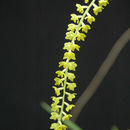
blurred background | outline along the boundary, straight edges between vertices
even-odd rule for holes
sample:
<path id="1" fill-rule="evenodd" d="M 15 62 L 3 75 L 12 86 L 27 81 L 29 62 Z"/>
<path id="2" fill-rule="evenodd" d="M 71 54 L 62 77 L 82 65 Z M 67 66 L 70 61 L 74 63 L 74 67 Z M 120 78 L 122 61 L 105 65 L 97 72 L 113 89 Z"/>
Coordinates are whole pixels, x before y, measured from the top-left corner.
<path id="1" fill-rule="evenodd" d="M 55 95 L 51 86 L 54 84 L 55 71 L 58 69 L 58 62 L 62 59 L 64 51 L 62 49 L 64 42 L 65 33 L 67 28 L 67 24 L 70 23 L 70 14 L 76 12 L 75 3 L 83 3 L 83 0 L 65 0 L 67 1 L 59 0 L 11 0 L 13 1 L 5 0 L 1 0 L 0 5 L 0 28 L 1 34 L 0 38 L 1 60 L 1 89 L 2 87 L 1 96 L 1 102 L 0 106 L 1 110 L 0 118 L 1 118 L 0 124 L 1 130 L 48 130 L 50 126 L 49 114 L 40 107 L 40 102 L 45 100 L 49 105 L 51 102 L 50 96 Z M 111 69 L 105 78 L 97 91 L 81 113 L 76 123 L 84 130 L 109 130 L 113 125 L 117 125 L 120 130 L 126 130 L 130 129 L 130 55 L 130 41 L 122 51 Z M 96 17 L 96 22 L 92 24 L 92 30 L 87 34 L 86 41 L 82 43 L 78 43 L 81 45 L 81 49 L 79 53 L 76 53 L 77 57 L 77 63 L 78 65 L 76 73 L 76 81 L 79 86 L 76 91 L 78 93 L 77 98 L 81 95 L 91 80 L 112 47 L 116 41 L 126 29 L 130 27 L 130 17 L 129 0 L 112 0 L 102 13 Z"/>

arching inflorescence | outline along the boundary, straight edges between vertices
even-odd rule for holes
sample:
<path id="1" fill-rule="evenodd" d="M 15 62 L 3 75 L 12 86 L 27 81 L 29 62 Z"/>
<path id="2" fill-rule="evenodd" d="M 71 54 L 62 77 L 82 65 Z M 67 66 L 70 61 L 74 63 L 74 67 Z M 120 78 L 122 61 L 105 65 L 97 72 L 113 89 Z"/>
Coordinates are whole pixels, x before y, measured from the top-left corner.
<path id="1" fill-rule="evenodd" d="M 66 130 L 67 126 L 63 124 L 64 119 L 65 120 L 69 120 L 72 116 L 71 114 L 68 114 L 69 112 L 75 105 L 69 103 L 75 98 L 76 94 L 77 93 L 74 93 L 75 88 L 77 87 L 76 84 L 77 83 L 74 83 L 75 76 L 73 72 L 76 69 L 77 65 L 75 62 L 76 59 L 75 54 L 75 50 L 79 51 L 80 47 L 78 44 L 75 43 L 78 41 L 84 41 L 86 36 L 86 34 L 91 28 L 90 24 L 91 25 L 94 21 L 95 23 L 95 17 L 92 15 L 98 15 L 99 12 L 103 12 L 102 11 L 107 4 L 109 4 L 108 0 L 84 0 L 85 5 L 76 4 L 77 10 L 79 13 L 79 15 L 75 14 L 71 14 L 71 21 L 73 21 L 73 23 L 70 23 L 67 30 L 65 39 L 68 41 L 65 43 L 64 44 L 63 50 L 67 51 L 64 53 L 63 60 L 59 62 L 59 68 L 61 69 L 56 71 L 57 76 L 58 77 L 54 78 L 55 84 L 55 86 L 53 86 L 56 96 L 53 96 L 52 98 L 51 111 L 51 115 L 50 119 L 54 120 L 55 122 L 56 123 L 52 123 L 50 129 L 59 130 Z M 94 11 L 93 12 L 93 14 L 91 13 L 90 15 L 90 10 Z M 98 4 L 95 3 L 97 2 Z"/>

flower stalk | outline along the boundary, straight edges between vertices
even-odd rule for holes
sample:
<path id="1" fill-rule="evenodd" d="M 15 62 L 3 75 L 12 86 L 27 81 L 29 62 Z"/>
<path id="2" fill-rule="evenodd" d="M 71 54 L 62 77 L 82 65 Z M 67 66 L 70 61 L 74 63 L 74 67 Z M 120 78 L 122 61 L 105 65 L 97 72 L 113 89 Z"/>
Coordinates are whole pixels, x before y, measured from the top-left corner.
<path id="1" fill-rule="evenodd" d="M 74 69 L 78 66 L 77 65 L 75 62 L 76 59 L 74 51 L 76 50 L 79 51 L 80 47 L 77 43 L 76 45 L 76 41 L 84 41 L 86 37 L 86 33 L 91 29 L 91 24 L 96 21 L 93 15 L 98 15 L 99 12 L 102 12 L 103 8 L 104 5 L 105 7 L 108 3 L 108 0 L 98 0 L 99 5 L 97 5 L 95 4 L 96 0 L 93 0 L 88 4 L 89 0 L 84 0 L 84 3 L 88 5 L 84 5 L 76 4 L 77 10 L 81 15 L 71 14 L 71 19 L 73 22 L 68 25 L 68 27 L 65 38 L 67 41 L 64 45 L 63 50 L 66 50 L 63 57 L 63 61 L 60 61 L 59 64 L 59 68 L 63 67 L 63 70 L 57 70 L 56 72 L 57 76 L 58 77 L 54 78 L 55 84 L 55 86 L 53 86 L 55 93 L 57 97 L 52 96 L 53 103 L 51 104 L 52 110 L 50 119 L 57 121 L 56 123 L 52 123 L 50 129 L 59 130 L 66 130 L 67 128 L 67 126 L 62 123 L 62 121 L 67 120 L 69 120 L 72 116 L 73 115 L 67 113 L 76 105 L 70 104 L 65 100 L 67 100 L 70 102 L 75 98 L 76 94 L 77 93 L 72 93 L 77 86 L 74 82 L 75 77 L 74 73 L 71 72 L 76 70 Z M 93 10 L 93 14 L 90 14 L 89 12 L 92 8 Z"/>

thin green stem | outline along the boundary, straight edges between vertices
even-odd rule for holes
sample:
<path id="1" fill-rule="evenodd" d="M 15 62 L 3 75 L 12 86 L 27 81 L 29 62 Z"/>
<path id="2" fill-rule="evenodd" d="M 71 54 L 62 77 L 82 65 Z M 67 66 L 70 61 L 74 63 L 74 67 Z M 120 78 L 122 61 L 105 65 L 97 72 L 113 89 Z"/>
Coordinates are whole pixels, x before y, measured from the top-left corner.
<path id="1" fill-rule="evenodd" d="M 62 115 L 64 108 L 65 97 L 66 89 L 67 79 L 68 67 L 67 67 L 65 71 L 64 85 L 63 88 L 63 95 L 61 108 L 60 115 L 58 121 L 61 121 Z M 69 60 L 66 60 L 66 62 L 69 62 Z"/>

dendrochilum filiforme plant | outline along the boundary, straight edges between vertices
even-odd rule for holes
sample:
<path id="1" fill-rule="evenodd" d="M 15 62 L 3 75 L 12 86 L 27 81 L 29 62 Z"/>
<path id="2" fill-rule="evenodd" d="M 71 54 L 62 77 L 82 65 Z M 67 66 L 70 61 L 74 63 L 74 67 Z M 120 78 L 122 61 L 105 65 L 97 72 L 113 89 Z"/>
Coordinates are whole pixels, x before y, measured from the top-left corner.
<path id="1" fill-rule="evenodd" d="M 74 83 L 75 76 L 73 72 L 76 69 L 77 65 L 75 62 L 76 59 L 75 54 L 75 50 L 79 51 L 80 47 L 77 43 L 80 41 L 84 41 L 86 37 L 86 35 L 91 28 L 91 24 L 96 21 L 94 15 L 98 15 L 99 12 L 103 12 L 102 11 L 107 4 L 109 4 L 108 0 L 84 0 L 85 5 L 76 4 L 77 10 L 79 12 L 78 16 L 77 14 L 71 14 L 71 21 L 73 21 L 73 23 L 69 23 L 65 38 L 67 41 L 64 45 L 63 50 L 65 50 L 64 57 L 63 55 L 63 60 L 59 62 L 59 68 L 61 68 L 61 69 L 56 71 L 57 76 L 58 77 L 54 78 L 55 84 L 55 86 L 53 86 L 56 96 L 52 96 L 52 101 L 53 101 L 51 105 L 51 115 L 50 119 L 54 120 L 55 122 L 51 124 L 51 125 L 50 129 L 59 130 L 66 130 L 67 128 L 67 126 L 63 124 L 64 119 L 65 120 L 69 120 L 72 116 L 73 115 L 69 114 L 70 110 L 76 105 L 71 104 L 71 101 L 75 98 L 76 94 L 77 93 L 74 93 L 75 88 L 77 87 L 75 81 Z M 91 14 L 90 12 L 91 9 Z"/>

